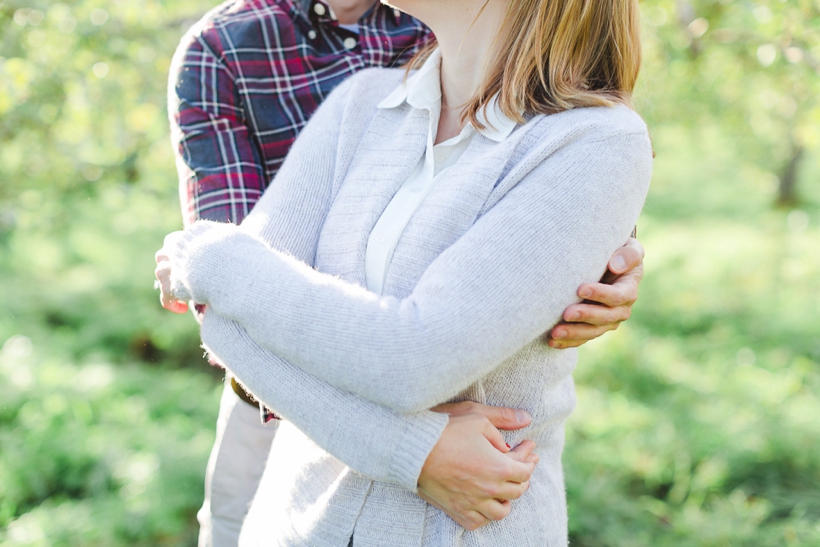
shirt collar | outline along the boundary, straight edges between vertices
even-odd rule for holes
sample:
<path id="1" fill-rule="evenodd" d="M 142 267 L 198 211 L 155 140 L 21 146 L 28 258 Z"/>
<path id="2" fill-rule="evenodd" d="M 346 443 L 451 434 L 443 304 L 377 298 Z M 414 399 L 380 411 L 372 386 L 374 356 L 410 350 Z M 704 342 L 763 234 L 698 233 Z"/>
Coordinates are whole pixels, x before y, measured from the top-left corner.
<path id="1" fill-rule="evenodd" d="M 310 18 L 315 16 L 322 21 L 335 21 L 336 18 L 331 6 L 324 0 L 298 0 L 303 12 Z M 376 15 L 377 10 L 388 7 L 379 2 L 375 2 L 361 17 L 359 21 L 373 19 Z M 396 24 L 400 24 L 401 14 L 399 10 L 391 8 Z M 317 3 L 322 5 L 324 14 L 320 16 L 316 12 L 314 7 Z"/>
<path id="2" fill-rule="evenodd" d="M 435 49 L 430 56 L 420 68 L 412 74 L 384 99 L 379 103 L 378 108 L 383 109 L 389 109 L 396 108 L 406 103 L 415 108 L 431 110 L 440 110 L 441 92 L 440 74 L 441 54 L 440 49 Z M 485 127 L 477 131 L 484 136 L 496 142 L 500 142 L 507 138 L 518 123 L 511 119 L 503 113 L 498 105 L 498 93 L 490 99 L 486 108 L 481 108 L 477 114 L 477 118 Z"/>

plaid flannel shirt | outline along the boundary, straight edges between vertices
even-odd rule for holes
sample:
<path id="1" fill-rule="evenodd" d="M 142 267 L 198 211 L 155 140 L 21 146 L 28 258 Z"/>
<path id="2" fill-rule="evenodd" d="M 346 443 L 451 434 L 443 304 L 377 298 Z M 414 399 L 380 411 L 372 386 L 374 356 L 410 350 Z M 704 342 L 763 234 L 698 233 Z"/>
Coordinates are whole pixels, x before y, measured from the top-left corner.
<path id="1" fill-rule="evenodd" d="M 339 26 L 330 6 L 321 0 L 229 0 L 211 11 L 186 35 L 175 54 L 169 81 L 169 113 L 180 181 L 180 198 L 186 226 L 198 219 L 240 223 L 251 210 L 280 167 L 293 142 L 323 99 L 346 77 L 365 67 L 402 65 L 431 37 L 430 31 L 416 19 L 377 2 L 358 22 L 358 34 Z M 261 406 L 265 422 L 276 416 Z"/>

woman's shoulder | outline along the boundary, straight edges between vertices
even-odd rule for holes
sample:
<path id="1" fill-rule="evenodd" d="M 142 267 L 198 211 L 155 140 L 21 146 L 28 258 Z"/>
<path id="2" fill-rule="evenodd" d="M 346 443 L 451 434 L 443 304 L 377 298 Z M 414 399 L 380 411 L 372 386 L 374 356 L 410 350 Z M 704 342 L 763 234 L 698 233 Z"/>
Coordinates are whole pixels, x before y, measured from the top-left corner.
<path id="1" fill-rule="evenodd" d="M 346 108 L 365 109 L 370 106 L 374 111 L 380 102 L 397 89 L 402 83 L 406 75 L 406 70 L 402 68 L 389 68 L 374 67 L 361 70 L 351 76 L 340 85 L 334 93 L 346 95 Z"/>
<path id="2" fill-rule="evenodd" d="M 621 136 L 648 135 L 648 128 L 641 116 L 631 108 L 625 105 L 618 105 L 607 107 L 597 107 L 577 108 L 554 114 L 536 116 L 528 123 L 533 125 L 530 131 L 536 134 L 548 133 L 565 135 L 574 139 L 589 140 L 606 139 Z"/>
<path id="3" fill-rule="evenodd" d="M 610 107 L 599 107 L 577 108 L 550 115 L 539 115 L 532 118 L 522 128 L 524 132 L 521 141 L 526 155 L 545 159 L 559 152 L 571 155 L 577 154 L 585 157 L 594 149 L 596 153 L 605 151 L 627 157 L 632 161 L 651 165 L 653 157 L 652 145 L 647 125 L 637 112 L 624 104 Z"/>
<path id="4" fill-rule="evenodd" d="M 402 83 L 407 73 L 405 68 L 370 67 L 360 70 L 349 78 L 352 85 L 377 91 L 381 90 L 386 96 Z"/>

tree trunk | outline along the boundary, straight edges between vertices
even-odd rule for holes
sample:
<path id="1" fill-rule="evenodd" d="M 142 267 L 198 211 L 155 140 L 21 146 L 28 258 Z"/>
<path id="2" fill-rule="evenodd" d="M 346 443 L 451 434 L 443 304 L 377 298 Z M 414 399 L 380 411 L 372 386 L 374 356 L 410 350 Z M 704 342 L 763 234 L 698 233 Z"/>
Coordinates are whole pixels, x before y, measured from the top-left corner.
<path id="1" fill-rule="evenodd" d="M 803 146 L 794 145 L 792 153 L 787 163 L 784 167 L 779 178 L 779 185 L 777 201 L 777 206 L 788 207 L 796 205 L 798 200 L 796 191 L 797 177 L 797 171 L 804 152 Z"/>

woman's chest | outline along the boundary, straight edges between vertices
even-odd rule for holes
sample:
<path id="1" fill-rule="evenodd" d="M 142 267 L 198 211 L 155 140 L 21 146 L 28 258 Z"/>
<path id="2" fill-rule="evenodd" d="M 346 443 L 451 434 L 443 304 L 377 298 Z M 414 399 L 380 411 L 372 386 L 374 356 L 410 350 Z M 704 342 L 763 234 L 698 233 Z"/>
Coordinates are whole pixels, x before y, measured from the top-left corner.
<path id="1" fill-rule="evenodd" d="M 315 265 L 319 270 L 365 286 L 368 240 L 394 197 L 413 175 L 425 153 L 427 117 L 414 111 L 396 126 L 389 113 L 375 119 L 373 125 L 353 152 L 337 188 L 318 241 Z M 399 297 L 407 296 L 430 263 L 473 226 L 496 196 L 500 180 L 507 171 L 515 149 L 514 137 L 499 144 L 476 135 L 454 165 L 447 169 L 420 203 L 416 205 L 398 237 L 385 270 L 383 294 Z"/>

